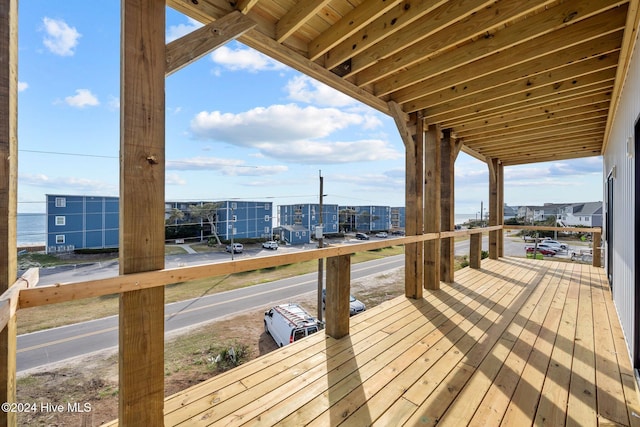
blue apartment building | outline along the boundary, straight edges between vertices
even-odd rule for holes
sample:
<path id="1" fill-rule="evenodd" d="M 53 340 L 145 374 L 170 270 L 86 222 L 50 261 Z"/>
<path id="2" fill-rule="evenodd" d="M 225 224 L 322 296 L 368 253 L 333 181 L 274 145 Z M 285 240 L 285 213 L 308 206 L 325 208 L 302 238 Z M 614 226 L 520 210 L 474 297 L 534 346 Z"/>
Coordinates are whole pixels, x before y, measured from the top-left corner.
<path id="1" fill-rule="evenodd" d="M 83 248 L 97 249 L 102 248 L 118 248 L 119 234 L 119 199 L 115 197 L 56 195 L 46 195 L 46 234 L 47 238 L 46 253 L 67 252 Z"/>
<path id="2" fill-rule="evenodd" d="M 405 206 L 401 207 L 390 207 L 390 219 L 391 229 L 399 229 L 404 230 L 406 223 Z"/>
<path id="3" fill-rule="evenodd" d="M 272 240 L 273 230 L 273 208 L 271 202 L 246 201 L 233 201 L 227 201 L 215 202 L 220 204 L 217 214 L 217 231 L 221 240 L 230 241 L 233 234 L 233 239 L 242 239 L 263 238 L 268 240 Z"/>
<path id="4" fill-rule="evenodd" d="M 282 241 L 291 244 L 300 244 L 309 243 L 314 236 L 316 227 L 320 225 L 320 204 L 295 204 L 293 205 L 283 205 L 279 206 L 279 223 L 281 227 L 280 237 Z M 323 204 L 322 213 L 323 235 L 338 233 L 339 229 L 338 222 L 338 205 L 332 204 Z"/>
<path id="5" fill-rule="evenodd" d="M 391 208 L 388 206 L 376 206 L 371 205 L 367 206 L 341 206 L 339 211 L 343 213 L 345 223 L 349 224 L 347 231 L 369 232 L 386 231 L 390 230 L 391 226 Z"/>

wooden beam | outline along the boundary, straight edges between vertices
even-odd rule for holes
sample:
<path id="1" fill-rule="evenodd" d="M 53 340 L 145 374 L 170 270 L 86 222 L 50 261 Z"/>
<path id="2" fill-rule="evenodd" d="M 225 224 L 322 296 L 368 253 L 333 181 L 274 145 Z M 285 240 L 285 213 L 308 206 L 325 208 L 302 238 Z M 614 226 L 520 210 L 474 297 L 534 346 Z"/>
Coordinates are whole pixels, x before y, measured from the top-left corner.
<path id="1" fill-rule="evenodd" d="M 479 269 L 481 266 L 482 239 L 482 234 L 472 234 L 470 237 L 470 245 L 469 264 L 470 268 Z"/>
<path id="2" fill-rule="evenodd" d="M 601 239 L 601 232 L 594 232 L 592 240 L 592 265 L 595 267 L 602 267 L 602 262 Z"/>
<path id="3" fill-rule="evenodd" d="M 17 273 L 17 256 L 16 239 L 18 155 L 17 112 L 18 58 L 18 0 L 1 0 L 0 5 L 0 293 L 7 291 L 15 281 Z M 16 315 L 9 317 L 7 324 L 0 333 L 0 401 L 5 402 L 16 402 Z M 17 423 L 17 412 L 0 411 L 0 425 L 14 427 Z"/>
<path id="4" fill-rule="evenodd" d="M 498 213 L 499 209 L 498 205 L 499 201 L 499 187 L 498 176 L 499 160 L 496 158 L 490 158 L 487 163 L 489 168 L 489 226 L 498 226 Z M 494 231 L 489 233 L 489 259 L 498 259 L 498 232 Z"/>
<path id="5" fill-rule="evenodd" d="M 37 286 L 39 279 L 39 268 L 30 268 L 17 279 L 13 285 L 12 285 L 0 295 L 0 302 L 3 308 L 0 314 L 0 328 L 4 329 L 13 318 L 18 310 L 19 304 L 19 295 L 21 290 Z"/>
<path id="6" fill-rule="evenodd" d="M 375 94 L 380 96 L 392 93 L 432 76 L 447 73 L 493 55 L 503 55 L 510 58 L 510 65 L 528 60 L 534 55 L 541 56 L 571 44 L 576 44 L 601 35 L 606 32 L 611 32 L 623 29 L 627 10 L 625 4 L 594 16 L 593 13 L 601 11 L 605 0 L 581 1 L 579 5 L 572 3 L 563 3 L 495 32 L 491 37 L 482 37 L 476 40 L 465 49 L 453 49 L 446 53 L 413 65 L 399 75 L 393 75 L 375 83 Z M 574 18 L 567 23 L 565 19 L 575 13 Z"/>
<path id="7" fill-rule="evenodd" d="M 326 331 L 327 335 L 337 339 L 341 338 L 349 334 L 350 301 L 350 285 L 351 255 L 344 255 L 342 256 L 327 258 L 326 295 L 325 300 Z"/>
<path id="8" fill-rule="evenodd" d="M 442 209 L 441 216 L 441 231 L 453 231 L 455 224 L 455 208 L 454 197 L 455 193 L 454 188 L 455 180 L 454 176 L 455 150 L 455 142 L 451 137 L 451 129 L 444 129 L 441 144 L 441 205 Z M 454 279 L 454 275 L 455 247 L 453 238 L 443 238 L 440 243 L 441 245 L 441 253 L 440 272 L 441 280 L 447 283 L 452 283 Z"/>
<path id="9" fill-rule="evenodd" d="M 358 85 L 369 84 L 386 77 L 401 69 L 405 69 L 440 52 L 446 51 L 469 40 L 473 40 L 493 32 L 514 20 L 554 2 L 552 0 L 529 1 L 526 5 L 514 3 L 500 4 L 491 1 L 457 2 L 447 2 L 416 21 L 409 27 L 374 50 L 365 51 L 352 57 L 352 69 L 357 73 Z"/>
<path id="10" fill-rule="evenodd" d="M 120 254 L 119 261 L 121 274 L 163 269 L 164 264 L 165 110 L 165 0 L 122 0 L 121 107 L 120 228 L 119 243 Z M 119 424 L 124 425 L 164 426 L 164 287 L 126 292 L 120 296 L 119 322 Z"/>
<path id="11" fill-rule="evenodd" d="M 409 146 L 412 142 L 413 136 L 405 119 L 406 115 L 402 110 L 401 106 L 395 102 L 391 101 L 388 103 L 390 114 L 393 118 L 402 140 L 405 147 Z"/>
<path id="12" fill-rule="evenodd" d="M 498 216 L 496 225 L 500 226 L 504 226 L 504 164 L 500 161 L 498 165 L 497 176 L 497 180 L 498 200 L 497 205 L 498 211 L 497 216 Z M 504 257 L 504 231 L 501 229 L 497 234 L 498 238 L 497 245 L 498 253 L 498 257 Z"/>
<path id="13" fill-rule="evenodd" d="M 234 11 L 218 20 L 208 24 L 180 38 L 169 43 L 166 48 L 166 70 L 165 72 L 167 76 L 195 61 L 212 51 L 243 34 L 250 29 L 255 27 L 256 23 L 238 11 Z"/>
<path id="14" fill-rule="evenodd" d="M 313 61 L 317 60 L 325 53 L 364 27 L 401 3 L 402 0 L 368 0 L 347 12 L 338 22 L 331 25 L 328 29 L 318 36 L 308 44 L 308 57 Z"/>
<path id="15" fill-rule="evenodd" d="M 325 64 L 326 68 L 330 69 L 340 64 L 347 59 L 385 39 L 390 41 L 399 33 L 407 28 L 421 17 L 446 2 L 442 0 L 422 0 L 410 3 L 402 2 L 392 9 L 349 37 L 338 45 L 331 49 L 325 56 Z"/>
<path id="16" fill-rule="evenodd" d="M 405 172 L 405 231 L 408 236 L 423 234 L 424 230 L 423 223 L 424 201 L 424 165 L 423 161 L 424 151 L 424 120 L 418 114 L 413 114 L 412 117 L 415 124 L 416 133 L 405 141 L 405 159 L 406 163 Z M 423 295 L 424 262 L 423 243 L 417 243 L 405 246 L 405 295 L 409 298 L 420 299 Z"/>
<path id="17" fill-rule="evenodd" d="M 300 0 L 295 4 L 280 19 L 276 25 L 276 42 L 281 43 L 307 22 L 312 17 L 325 7 L 331 0 Z"/>
<path id="18" fill-rule="evenodd" d="M 243 13 L 243 14 L 247 14 L 258 2 L 260 0 L 239 0 L 236 5 L 237 10 Z"/>
<path id="19" fill-rule="evenodd" d="M 425 146 L 424 161 L 425 165 L 424 180 L 425 190 L 424 203 L 425 207 L 424 212 L 424 228 L 425 232 L 437 232 L 441 230 L 441 174 L 440 170 L 442 162 L 441 159 L 441 133 L 438 125 L 430 125 L 425 135 Z M 424 285 L 426 289 L 436 290 L 440 289 L 440 246 L 439 242 L 433 241 L 424 242 L 424 258 L 425 272 Z"/>

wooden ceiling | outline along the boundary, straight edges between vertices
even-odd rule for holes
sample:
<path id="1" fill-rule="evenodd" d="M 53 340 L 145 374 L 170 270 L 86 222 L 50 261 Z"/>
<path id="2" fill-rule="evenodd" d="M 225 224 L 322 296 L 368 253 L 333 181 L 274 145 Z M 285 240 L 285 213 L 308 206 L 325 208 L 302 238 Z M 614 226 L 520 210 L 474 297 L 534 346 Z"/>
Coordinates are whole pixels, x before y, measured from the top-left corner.
<path id="1" fill-rule="evenodd" d="M 168 0 L 167 5 L 205 24 L 236 16 L 252 27 L 239 35 L 238 40 L 387 114 L 391 114 L 390 100 L 399 104 L 404 112 L 421 114 L 429 124 L 438 124 L 462 141 L 464 151 L 480 159 L 495 158 L 509 165 L 601 155 L 604 148 L 638 27 L 638 1 L 586 0 L 557 1 L 543 0 L 454 0 L 450 1 L 432 0 Z M 222 27 L 211 32 L 225 32 Z"/>

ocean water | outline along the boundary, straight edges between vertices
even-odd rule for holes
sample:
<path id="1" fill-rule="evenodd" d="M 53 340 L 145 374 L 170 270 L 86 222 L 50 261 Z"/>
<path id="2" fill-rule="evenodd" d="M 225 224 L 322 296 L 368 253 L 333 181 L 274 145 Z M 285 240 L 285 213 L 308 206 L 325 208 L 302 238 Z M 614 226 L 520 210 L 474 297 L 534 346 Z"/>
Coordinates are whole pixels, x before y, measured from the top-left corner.
<path id="1" fill-rule="evenodd" d="M 19 213 L 17 216 L 17 246 L 44 246 L 46 241 L 46 214 L 34 213 Z"/>

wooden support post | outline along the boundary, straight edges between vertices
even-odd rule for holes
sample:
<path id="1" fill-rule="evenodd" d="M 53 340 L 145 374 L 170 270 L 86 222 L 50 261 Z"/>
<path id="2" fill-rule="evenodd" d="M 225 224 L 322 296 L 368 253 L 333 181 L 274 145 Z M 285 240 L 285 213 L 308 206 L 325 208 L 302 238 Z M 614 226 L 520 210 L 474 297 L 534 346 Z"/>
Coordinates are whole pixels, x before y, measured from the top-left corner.
<path id="1" fill-rule="evenodd" d="M 489 169 L 489 226 L 494 226 L 498 224 L 498 202 L 499 198 L 498 183 L 498 158 L 488 158 L 487 162 Z M 498 259 L 498 231 L 489 231 L 489 259 Z"/>
<path id="2" fill-rule="evenodd" d="M 337 339 L 341 338 L 349 334 L 350 301 L 350 285 L 351 255 L 343 255 L 336 257 L 331 257 L 327 259 L 326 295 L 325 300 L 326 334 Z"/>
<path id="3" fill-rule="evenodd" d="M 441 166 L 441 133 L 437 125 L 430 125 L 425 135 L 425 168 L 424 227 L 425 233 L 436 232 L 440 232 L 441 224 L 441 174 L 440 170 Z M 424 285 L 426 289 L 436 290 L 440 289 L 440 240 L 424 241 L 424 252 L 425 276 Z"/>
<path id="4" fill-rule="evenodd" d="M 501 161 L 498 166 L 497 174 L 498 188 L 498 225 L 504 225 L 504 165 Z M 498 234 L 497 248 L 498 250 L 498 257 L 504 257 L 504 230 L 500 230 Z"/>
<path id="5" fill-rule="evenodd" d="M 595 267 L 602 267 L 602 253 L 600 248 L 601 242 L 601 232 L 594 232 L 592 240 L 592 265 Z"/>
<path id="6" fill-rule="evenodd" d="M 455 146 L 455 142 L 451 137 L 451 133 L 450 129 L 444 129 L 441 144 L 441 205 L 442 209 L 441 216 L 441 231 L 453 231 L 455 224 L 454 197 L 454 167 L 456 151 Z M 454 237 L 441 239 L 441 255 L 440 272 L 441 280 L 447 283 L 452 283 L 454 279 L 454 263 L 455 259 L 454 254 Z"/>
<path id="7" fill-rule="evenodd" d="M 121 274 L 164 269 L 165 105 L 165 22 L 166 4 L 164 0 L 122 0 L 121 82 L 120 207 L 119 261 Z M 122 293 L 120 297 L 119 324 L 119 425 L 164 426 L 164 286 Z"/>
<path id="8" fill-rule="evenodd" d="M 407 236 L 423 234 L 423 194 L 424 188 L 423 167 L 424 135 L 423 120 L 415 114 L 410 115 L 411 130 L 408 123 L 403 120 L 404 113 L 396 102 L 389 102 L 389 106 L 405 146 L 406 177 L 405 182 L 405 231 Z M 405 246 L 405 297 L 417 299 L 424 297 L 422 288 L 424 274 L 423 247 L 422 243 L 410 243 Z"/>
<path id="9" fill-rule="evenodd" d="M 479 269 L 481 265 L 482 240 L 482 233 L 477 233 L 475 234 L 471 234 L 470 239 L 470 243 L 469 266 L 472 268 Z"/>
<path id="10" fill-rule="evenodd" d="M 1 0 L 0 6 L 0 163 L 0 293 L 4 292 L 15 282 L 17 275 L 16 221 L 17 215 L 17 170 L 18 166 L 17 127 L 18 29 L 18 0 Z M 0 333 L 0 398 L 2 402 L 16 402 L 16 315 L 11 315 L 7 325 Z M 0 426 L 15 426 L 17 422 L 17 412 L 0 411 Z"/>

